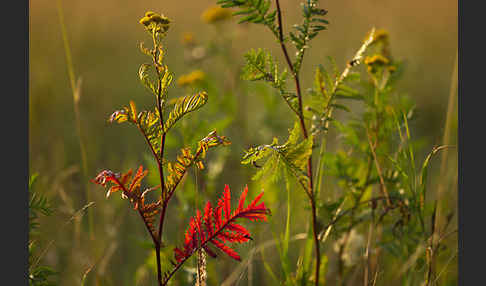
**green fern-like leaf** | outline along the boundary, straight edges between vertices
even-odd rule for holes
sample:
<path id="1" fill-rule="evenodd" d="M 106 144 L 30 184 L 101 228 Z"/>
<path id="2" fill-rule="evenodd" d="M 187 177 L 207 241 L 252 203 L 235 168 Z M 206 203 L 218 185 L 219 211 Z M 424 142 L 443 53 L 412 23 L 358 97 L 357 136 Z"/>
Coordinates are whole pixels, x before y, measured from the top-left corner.
<path id="1" fill-rule="evenodd" d="M 298 142 L 301 137 L 300 127 L 298 123 L 296 122 L 288 140 L 285 145 L 285 156 L 287 160 L 288 160 L 302 171 L 304 171 L 306 167 L 307 161 L 312 153 L 312 146 L 313 144 L 312 137 L 302 140 L 300 143 Z"/>
<path id="2" fill-rule="evenodd" d="M 139 78 L 143 85 L 155 95 L 157 95 L 157 90 L 155 86 L 150 79 L 149 76 L 148 72 L 151 66 L 148 64 L 142 64 L 139 69 Z"/>
<path id="3" fill-rule="evenodd" d="M 168 97 L 168 89 L 173 79 L 173 75 L 172 74 L 169 70 L 167 66 L 165 66 L 164 69 L 164 73 L 161 79 L 161 83 L 160 81 L 161 87 L 161 92 L 160 97 L 161 103 L 160 103 L 162 107 L 163 108 Z"/>
<path id="4" fill-rule="evenodd" d="M 181 154 L 177 156 L 176 162 L 168 162 L 167 167 L 169 174 L 166 180 L 166 188 L 167 193 L 164 195 L 171 196 L 174 191 L 179 183 L 186 172 L 188 167 L 194 164 L 200 169 L 204 169 L 204 164 L 203 166 L 202 160 L 205 156 L 208 149 L 219 146 L 226 146 L 232 143 L 224 136 L 219 136 L 216 131 L 212 131 L 205 137 L 199 141 L 197 149 L 195 153 L 192 152 L 190 148 L 181 148 Z"/>
<path id="5" fill-rule="evenodd" d="M 160 124 L 159 117 L 157 116 L 158 112 L 157 107 L 153 112 L 149 111 L 143 111 L 139 113 L 137 118 L 139 127 L 142 132 L 148 141 L 151 147 L 155 151 L 160 149 L 160 141 L 162 130 Z M 160 156 L 157 152 L 157 157 L 161 160 Z"/>
<path id="6" fill-rule="evenodd" d="M 58 273 L 48 267 L 39 265 L 32 265 L 32 261 L 35 253 L 35 244 L 31 236 L 38 234 L 36 232 L 39 227 L 39 223 L 38 222 L 40 215 L 48 216 L 53 213 L 53 209 L 47 197 L 41 193 L 38 192 L 33 189 L 38 174 L 34 173 L 29 178 L 29 235 L 30 239 L 28 248 L 29 252 L 29 270 L 28 277 L 30 286 L 53 286 L 57 284 L 50 280 L 53 275 Z"/>
<path id="7" fill-rule="evenodd" d="M 286 90 L 286 81 L 288 74 L 286 68 L 280 73 L 278 66 L 274 60 L 270 53 L 266 52 L 261 49 L 255 50 L 253 49 L 245 54 L 246 65 L 242 68 L 242 79 L 253 81 L 264 81 L 270 83 L 271 86 L 279 91 L 279 93 L 288 104 L 292 108 L 294 112 L 298 113 L 299 108 L 298 105 L 298 99 L 295 93 Z"/>
<path id="8" fill-rule="evenodd" d="M 32 174 L 29 179 L 29 231 L 34 231 L 39 227 L 38 220 L 39 216 L 42 215 L 47 216 L 51 215 L 53 211 L 49 201 L 45 196 L 33 190 L 33 187 L 38 176 L 38 174 Z"/>
<path id="9" fill-rule="evenodd" d="M 285 81 L 287 77 L 287 71 L 285 70 L 279 75 L 278 67 L 270 53 L 263 51 L 265 50 L 259 49 L 256 50 L 252 49 L 244 55 L 247 64 L 243 67 L 242 74 L 242 79 L 247 80 L 254 81 L 263 80 L 271 83 L 273 87 L 278 88 L 285 88 Z"/>
<path id="10" fill-rule="evenodd" d="M 233 13 L 234 16 L 239 15 L 243 16 L 238 23 L 249 23 L 262 24 L 267 27 L 277 36 L 278 34 L 278 28 L 275 23 L 276 17 L 276 10 L 271 11 L 270 8 L 272 1 L 270 0 L 218 0 L 216 4 L 220 4 L 224 8 L 239 8 L 239 11 Z"/>
<path id="11" fill-rule="evenodd" d="M 262 159 L 267 159 L 261 168 L 252 179 L 257 180 L 264 178 L 270 183 L 276 181 L 284 175 L 282 172 L 286 171 L 294 176 L 307 192 L 308 190 L 308 185 L 307 183 L 309 179 L 305 171 L 307 161 L 312 153 L 313 139 L 312 135 L 306 139 L 302 140 L 299 124 L 296 122 L 292 130 L 286 143 L 282 145 L 278 145 L 278 141 L 275 137 L 272 144 L 255 147 L 248 150 L 242 160 L 242 164 L 255 164 Z"/>
<path id="12" fill-rule="evenodd" d="M 159 121 L 158 110 L 156 106 L 154 111 L 142 111 L 138 113 L 134 102 L 130 101 L 130 107 L 123 107 L 123 109 L 115 111 L 110 117 L 108 121 L 120 123 L 127 122 L 137 125 L 140 130 L 149 144 L 154 153 L 157 153 L 158 160 L 161 160 L 160 155 L 157 150 L 161 150 L 160 149 L 161 127 Z"/>
<path id="13" fill-rule="evenodd" d="M 168 119 L 165 121 L 163 131 L 166 133 L 169 129 L 175 125 L 175 123 L 185 115 L 202 107 L 207 102 L 208 98 L 208 94 L 203 91 L 191 96 L 186 96 L 178 100 L 175 104 L 173 109 L 170 113 Z"/>
<path id="14" fill-rule="evenodd" d="M 298 25 L 293 25 L 296 30 L 296 33 L 290 32 L 289 34 L 291 41 L 297 49 L 296 58 L 294 65 L 294 69 L 296 73 L 298 73 L 302 64 L 303 59 L 305 51 L 309 48 L 309 42 L 318 35 L 319 32 L 327 29 L 328 21 L 322 18 L 324 16 L 327 14 L 327 10 L 317 7 L 317 0 L 307 0 L 302 3 L 302 13 L 303 19 L 302 23 Z"/>

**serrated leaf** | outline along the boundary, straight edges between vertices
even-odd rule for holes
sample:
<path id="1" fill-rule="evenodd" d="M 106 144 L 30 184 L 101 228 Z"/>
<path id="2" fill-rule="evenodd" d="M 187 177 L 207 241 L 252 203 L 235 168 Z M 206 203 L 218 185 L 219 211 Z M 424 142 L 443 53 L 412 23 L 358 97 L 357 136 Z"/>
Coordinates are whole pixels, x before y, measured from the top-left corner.
<path id="1" fill-rule="evenodd" d="M 319 22 L 324 24 L 328 24 L 330 23 L 326 20 L 321 18 L 314 18 L 310 21 L 313 22 Z"/>
<path id="2" fill-rule="evenodd" d="M 208 94 L 203 91 L 191 96 L 186 96 L 178 100 L 175 104 L 173 109 L 170 113 L 166 121 L 165 121 L 163 130 L 166 134 L 169 129 L 175 125 L 175 123 L 185 115 L 202 107 L 207 102 L 208 98 Z"/>
<path id="3" fill-rule="evenodd" d="M 253 8 L 249 8 L 249 9 L 237 11 L 232 14 L 233 16 L 244 15 L 245 15 L 255 12 L 255 9 Z"/>
<path id="4" fill-rule="evenodd" d="M 173 79 L 173 76 L 171 72 L 169 71 L 167 66 L 165 66 L 163 75 L 160 82 L 161 88 L 160 101 L 161 99 L 161 107 L 163 108 L 167 100 L 168 94 L 168 88 L 170 85 Z"/>
<path id="5" fill-rule="evenodd" d="M 209 201 L 206 205 L 203 216 L 198 209 L 195 217 L 191 218 L 188 229 L 185 234 L 184 247 L 174 249 L 175 258 L 178 264 L 182 264 L 194 253 L 198 250 L 210 244 L 224 252 L 229 256 L 236 260 L 240 260 L 240 257 L 236 251 L 229 247 L 226 243 L 242 243 L 247 241 L 251 238 L 249 232 L 242 226 L 237 224 L 236 221 L 242 219 L 247 219 L 251 221 L 266 221 L 266 217 L 269 211 L 263 202 L 258 203 L 262 196 L 263 192 L 259 195 L 249 204 L 245 208 L 244 204 L 248 190 L 247 186 L 240 197 L 238 207 L 233 211 L 231 211 L 231 196 L 229 187 L 226 184 L 223 194 L 219 200 L 217 205 L 214 209 Z"/>
<path id="6" fill-rule="evenodd" d="M 157 95 L 157 90 L 155 86 L 150 80 L 148 72 L 150 65 L 148 64 L 142 64 L 139 69 L 139 78 L 143 85 L 148 89 L 155 95 Z"/>
<path id="7" fill-rule="evenodd" d="M 305 171 L 308 158 L 312 153 L 313 138 L 311 135 L 306 139 L 299 141 L 301 137 L 299 124 L 296 122 L 293 129 L 290 132 L 287 142 L 283 145 L 278 146 L 278 141 L 275 137 L 272 144 L 259 146 L 248 150 L 242 160 L 242 164 L 256 164 L 257 160 L 266 159 L 266 161 L 258 172 L 254 175 L 252 179 L 257 180 L 265 178 L 265 181 L 269 183 L 274 182 L 280 178 L 285 170 L 292 174 L 304 188 L 307 192 L 307 183 L 309 179 Z"/>
<path id="8" fill-rule="evenodd" d="M 347 107 L 345 105 L 339 104 L 332 104 L 329 106 L 336 108 L 336 109 L 340 109 L 345 111 L 347 112 L 351 112 L 351 110 Z"/>

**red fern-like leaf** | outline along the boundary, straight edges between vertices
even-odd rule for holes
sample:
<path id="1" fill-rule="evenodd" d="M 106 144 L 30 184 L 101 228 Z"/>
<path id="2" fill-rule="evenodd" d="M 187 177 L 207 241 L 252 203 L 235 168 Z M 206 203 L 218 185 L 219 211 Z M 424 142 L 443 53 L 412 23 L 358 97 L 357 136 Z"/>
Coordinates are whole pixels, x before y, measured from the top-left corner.
<path id="1" fill-rule="evenodd" d="M 104 187 L 109 183 L 112 185 L 107 192 L 107 198 L 112 192 L 121 191 L 124 199 L 128 198 L 133 205 L 133 208 L 138 211 L 153 239 L 155 239 L 157 235 L 156 230 L 154 226 L 155 216 L 160 210 L 161 204 L 161 200 L 151 203 L 145 203 L 145 194 L 150 191 L 157 189 L 158 187 L 148 189 L 143 192 L 140 189 L 142 179 L 147 175 L 148 171 L 144 171 L 142 166 L 140 166 L 132 180 L 132 170 L 130 170 L 124 174 L 116 173 L 109 170 L 105 170 L 100 173 L 91 181 Z"/>
<path id="2" fill-rule="evenodd" d="M 263 192 L 259 195 L 246 207 L 244 205 L 248 189 L 246 186 L 240 197 L 237 209 L 231 212 L 231 198 L 230 189 L 226 184 L 222 197 L 219 199 L 217 207 L 213 208 L 210 202 L 205 205 L 204 216 L 198 209 L 195 217 L 191 218 L 186 234 L 183 248 L 175 248 L 175 258 L 179 267 L 186 260 L 196 251 L 202 248 L 212 257 L 216 257 L 216 254 L 209 248 L 209 244 L 211 244 L 236 260 L 240 260 L 239 254 L 225 243 L 242 243 L 248 241 L 251 237 L 249 231 L 242 226 L 236 223 L 237 220 L 245 218 L 254 221 L 261 220 L 266 221 L 267 215 L 271 212 L 265 206 L 263 202 L 258 203 L 262 196 Z"/>

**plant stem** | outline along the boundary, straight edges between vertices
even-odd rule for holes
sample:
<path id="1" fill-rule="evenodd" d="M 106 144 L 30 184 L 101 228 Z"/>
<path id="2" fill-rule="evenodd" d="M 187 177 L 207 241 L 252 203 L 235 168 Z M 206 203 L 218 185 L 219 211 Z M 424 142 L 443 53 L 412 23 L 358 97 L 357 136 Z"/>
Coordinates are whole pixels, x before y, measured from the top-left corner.
<path id="1" fill-rule="evenodd" d="M 156 244 L 155 247 L 156 252 L 157 268 L 157 274 L 158 284 L 161 285 L 162 285 L 161 265 L 160 254 L 160 249 L 161 245 L 160 244 Z"/>
<path id="2" fill-rule="evenodd" d="M 300 84 L 299 75 L 297 74 L 288 54 L 286 46 L 284 42 L 283 31 L 281 12 L 279 1 L 280 0 L 276 0 L 277 12 L 278 22 L 279 42 L 287 63 L 292 74 L 295 82 L 297 97 L 298 97 L 299 113 L 298 115 L 303 134 L 306 140 L 308 136 L 307 131 L 305 124 L 303 115 L 302 100 Z M 312 176 L 311 181 L 312 183 Z M 311 189 L 312 191 L 312 186 Z"/>
<path id="3" fill-rule="evenodd" d="M 153 235 L 149 228 L 148 229 L 154 241 L 154 245 L 156 253 L 157 267 L 157 273 L 159 284 L 160 286 L 162 281 L 161 274 L 160 249 L 162 245 L 161 238 L 163 224 L 167 203 L 163 200 L 161 200 L 162 204 L 161 219 L 160 218 L 159 230 L 155 239 Z M 160 177 L 163 178 L 162 155 L 160 160 L 157 155 L 157 151 L 153 147 L 150 142 L 147 136 L 141 127 L 137 124 L 138 129 L 143 135 L 152 152 L 153 155 L 156 160 L 159 172 Z M 165 180 L 161 179 L 161 186 L 162 194 L 165 188 L 164 181 Z M 165 135 L 163 140 L 165 142 Z"/>
<path id="4" fill-rule="evenodd" d="M 455 105 L 455 100 L 457 99 L 458 71 L 458 55 L 456 51 L 455 63 L 452 74 L 448 105 L 446 120 L 444 128 L 444 133 L 442 141 L 442 146 L 446 146 L 451 143 L 449 143 L 451 135 L 451 123 Z M 434 239 L 435 235 L 440 236 L 439 226 L 441 213 L 441 209 L 440 205 L 437 205 L 436 214 L 432 222 L 433 227 L 431 241 L 432 249 L 431 253 L 431 257 L 429 273 L 427 281 L 427 285 L 430 284 L 432 278 L 430 276 L 435 273 L 435 263 L 436 253 L 434 245 Z M 448 159 L 448 152 L 443 152 L 441 158 L 441 162 L 439 174 L 439 178 L 446 178 L 447 176 L 446 170 Z M 438 185 L 437 193 L 436 202 L 440 202 L 444 191 L 444 184 L 447 180 L 442 180 Z M 437 247 L 437 249 L 439 245 L 439 241 Z"/>
<path id="5" fill-rule="evenodd" d="M 64 46 L 65 54 L 67 65 L 69 79 L 72 92 L 76 126 L 77 137 L 78 137 L 80 147 L 81 161 L 84 180 L 82 181 L 87 181 L 88 175 L 88 171 L 86 150 L 85 145 L 82 139 L 81 121 L 80 118 L 79 103 L 81 92 L 81 78 L 76 82 L 70 47 L 66 29 L 62 7 L 61 0 L 58 0 L 57 3 L 58 13 L 61 29 Z M 89 235 L 91 239 L 94 239 L 93 230 L 93 219 L 91 211 L 87 211 L 88 219 Z M 86 202 L 89 203 L 90 199 L 89 189 L 86 182 L 85 187 Z"/>
<path id="6" fill-rule="evenodd" d="M 153 38 L 154 42 L 153 59 L 154 65 L 157 75 L 158 82 L 157 95 L 157 105 L 159 116 L 160 126 L 161 130 L 160 149 L 159 151 L 160 155 L 160 160 L 156 157 L 157 162 L 159 171 L 161 190 L 161 200 L 163 205 L 159 221 L 159 227 L 158 231 L 157 236 L 154 242 L 155 243 L 157 266 L 157 274 L 159 285 L 162 285 L 160 253 L 160 249 L 162 242 L 162 237 L 163 225 L 166 211 L 167 203 L 165 199 L 165 179 L 164 179 L 162 162 L 164 153 L 164 149 L 166 134 L 163 128 L 163 115 L 161 103 L 161 90 L 162 86 L 160 77 L 160 73 L 158 69 L 157 58 L 157 43 L 156 38 L 154 33 Z"/>
<path id="7" fill-rule="evenodd" d="M 375 152 L 378 138 L 373 144 L 372 141 L 371 135 L 368 130 L 367 131 L 367 136 L 369 145 L 373 158 L 375 165 L 379 178 L 380 185 L 380 189 L 383 195 L 385 196 L 386 200 L 388 206 L 392 206 L 392 203 L 388 192 L 386 186 L 382 172 L 382 170 L 377 157 L 376 150 Z"/>
<path id="8" fill-rule="evenodd" d="M 163 173 L 163 167 L 162 163 L 164 155 L 165 144 L 166 134 L 167 134 L 164 130 L 164 121 L 163 110 L 161 100 L 162 86 L 161 75 L 159 69 L 159 64 L 157 60 L 158 54 L 159 44 L 154 30 L 152 35 L 154 47 L 152 51 L 153 64 L 157 75 L 157 83 L 158 81 L 156 101 L 159 118 L 161 134 L 160 137 L 160 151 L 159 149 L 160 158 L 158 157 L 156 152 L 153 152 L 158 165 L 161 189 L 161 196 L 162 208 L 159 221 L 159 226 L 158 230 L 157 235 L 154 241 L 156 250 L 157 269 L 157 273 L 159 285 L 162 285 L 160 253 L 160 249 L 162 245 L 162 235 L 164 222 L 168 201 L 170 197 L 167 196 L 164 174 Z"/>
<path id="9" fill-rule="evenodd" d="M 144 222 L 144 224 L 151 237 L 153 241 L 156 253 L 157 261 L 157 273 L 158 277 L 159 285 L 162 285 L 161 269 L 160 260 L 160 248 L 161 244 L 158 242 L 157 238 L 152 232 L 147 222 L 144 218 L 142 211 L 138 208 L 137 208 L 139 213 L 141 217 Z M 128 190 L 125 187 L 119 180 L 115 178 L 116 183 L 120 186 L 122 187 L 122 191 L 126 194 L 128 194 Z"/>
<path id="10" fill-rule="evenodd" d="M 158 271 L 159 285 L 166 285 L 170 278 L 175 272 L 178 268 L 171 273 L 169 277 L 164 278 L 164 281 L 162 281 L 161 273 L 160 254 L 160 247 L 162 246 L 161 237 L 162 232 L 168 203 L 179 183 L 183 179 L 182 178 L 174 185 L 173 189 L 167 190 L 167 196 L 163 198 L 161 214 L 160 218 L 158 235 L 155 246 L 157 253 L 156 259 L 157 258 Z M 203 150 L 199 150 L 194 157 L 194 161 L 199 157 Z M 186 171 L 183 172 L 182 176 L 185 176 Z"/>
<path id="11" fill-rule="evenodd" d="M 368 286 L 369 283 L 371 267 L 370 250 L 372 242 L 373 235 L 374 229 L 374 209 L 372 209 L 372 220 L 369 226 L 367 241 L 366 248 L 364 256 L 365 261 L 364 262 L 364 267 L 363 284 L 364 286 Z"/>
<path id="12" fill-rule="evenodd" d="M 278 23 L 279 41 L 280 45 L 285 57 L 286 61 L 293 76 L 295 83 L 298 102 L 299 113 L 297 115 L 299 119 L 303 135 L 306 140 L 308 135 L 304 120 L 303 110 L 302 103 L 302 96 L 301 92 L 299 76 L 295 69 L 294 65 L 292 63 L 288 54 L 286 46 L 284 42 L 283 31 L 282 19 L 280 5 L 279 0 L 276 0 L 277 14 Z M 309 191 L 312 214 L 312 225 L 314 244 L 316 257 L 315 280 L 315 285 L 319 285 L 320 257 L 320 248 L 317 230 L 317 214 L 316 199 L 314 195 L 313 184 L 312 159 L 312 154 L 308 157 L 307 166 L 307 175 L 309 179 Z"/>
<path id="13" fill-rule="evenodd" d="M 442 141 L 442 145 L 448 145 L 450 140 L 451 130 L 451 123 L 455 105 L 455 100 L 457 100 L 457 94 L 458 78 L 457 74 L 458 70 L 458 55 L 456 51 L 455 63 L 452 75 L 451 84 L 448 103 L 448 107 L 445 125 L 444 128 L 444 133 Z M 443 152 L 441 158 L 441 162 L 439 174 L 439 178 L 444 178 L 447 176 L 446 171 L 448 155 L 448 152 Z M 443 192 L 444 188 L 444 184 L 445 180 L 441 180 L 438 186 L 437 195 L 436 201 L 440 201 L 442 197 Z M 438 213 L 435 222 L 437 224 L 440 217 L 441 208 L 438 206 Z"/>

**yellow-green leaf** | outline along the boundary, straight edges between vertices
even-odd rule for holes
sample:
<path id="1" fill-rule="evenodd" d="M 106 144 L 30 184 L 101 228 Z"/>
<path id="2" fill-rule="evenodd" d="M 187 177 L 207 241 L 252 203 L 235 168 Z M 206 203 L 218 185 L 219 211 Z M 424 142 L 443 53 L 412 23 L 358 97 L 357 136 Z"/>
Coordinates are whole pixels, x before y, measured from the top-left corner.
<path id="1" fill-rule="evenodd" d="M 169 129 L 181 118 L 188 113 L 196 110 L 203 106 L 207 101 L 208 97 L 207 93 L 203 91 L 191 96 L 186 96 L 178 100 L 175 104 L 174 109 L 170 113 L 168 118 L 164 124 L 164 132 L 168 132 Z"/>

